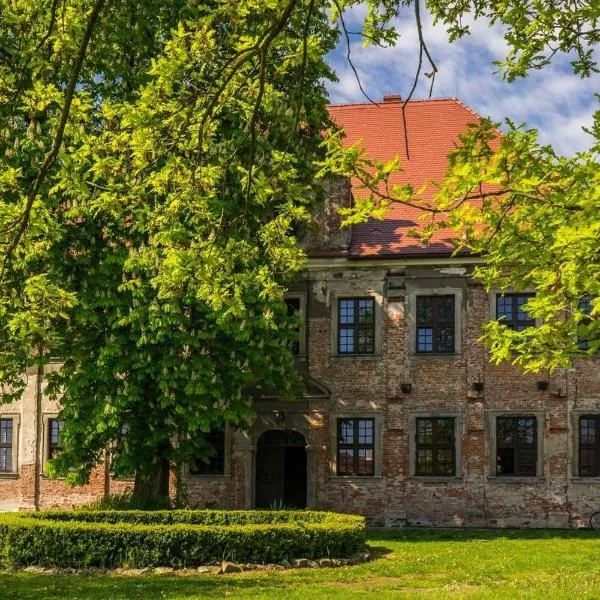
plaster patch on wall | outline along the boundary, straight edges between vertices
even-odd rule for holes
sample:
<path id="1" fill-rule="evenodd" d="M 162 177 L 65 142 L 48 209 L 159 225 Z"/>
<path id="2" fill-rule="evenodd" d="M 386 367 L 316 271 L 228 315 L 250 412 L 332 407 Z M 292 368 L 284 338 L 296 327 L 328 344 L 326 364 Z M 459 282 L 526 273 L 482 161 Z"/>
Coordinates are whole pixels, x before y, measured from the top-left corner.
<path id="1" fill-rule="evenodd" d="M 459 275 L 461 276 L 467 274 L 467 269 L 464 267 L 442 267 L 440 268 L 434 268 L 434 271 L 448 275 Z"/>

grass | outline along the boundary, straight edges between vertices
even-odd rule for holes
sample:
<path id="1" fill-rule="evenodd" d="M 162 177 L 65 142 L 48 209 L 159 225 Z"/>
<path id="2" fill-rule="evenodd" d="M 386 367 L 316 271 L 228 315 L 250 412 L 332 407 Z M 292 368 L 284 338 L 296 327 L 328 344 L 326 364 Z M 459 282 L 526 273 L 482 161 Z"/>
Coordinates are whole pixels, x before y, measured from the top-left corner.
<path id="1" fill-rule="evenodd" d="M 355 600 L 369 598 L 380 600 L 404 598 L 473 598 L 480 599 L 509 598 L 600 598 L 600 534 L 588 531 L 484 530 L 440 530 L 411 529 L 391 531 L 377 530 L 370 532 L 369 543 L 378 557 L 370 563 L 345 568 L 247 572 L 235 575 L 163 576 L 122 577 L 116 576 L 52 575 L 36 575 L 19 572 L 0 573 L 1 597 L 22 600 L 135 600 L 157 599 L 192 600 L 208 598 L 260 599 L 279 600 L 332 599 Z"/>

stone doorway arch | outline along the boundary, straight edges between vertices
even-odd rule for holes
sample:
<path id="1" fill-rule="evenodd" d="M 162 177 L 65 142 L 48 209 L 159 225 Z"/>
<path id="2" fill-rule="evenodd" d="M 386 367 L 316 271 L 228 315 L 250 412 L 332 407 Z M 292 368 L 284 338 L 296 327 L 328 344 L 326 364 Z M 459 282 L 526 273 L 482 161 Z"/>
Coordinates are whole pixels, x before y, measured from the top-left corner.
<path id="1" fill-rule="evenodd" d="M 260 508 L 270 508 L 278 506 L 297 508 L 307 508 L 307 479 L 308 471 L 307 466 L 306 439 L 300 432 L 292 430 L 268 430 L 261 435 L 257 444 L 255 478 L 255 507 Z"/>

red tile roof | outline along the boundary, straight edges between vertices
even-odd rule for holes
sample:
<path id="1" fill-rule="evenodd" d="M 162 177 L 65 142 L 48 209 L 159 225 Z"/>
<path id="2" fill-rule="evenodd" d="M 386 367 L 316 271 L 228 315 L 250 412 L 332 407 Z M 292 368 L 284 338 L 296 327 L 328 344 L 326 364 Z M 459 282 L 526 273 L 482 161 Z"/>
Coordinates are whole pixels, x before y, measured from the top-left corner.
<path id="1" fill-rule="evenodd" d="M 360 142 L 371 158 L 384 161 L 400 155 L 402 172 L 391 176 L 391 183 L 410 184 L 417 190 L 428 181 L 440 181 L 447 169 L 447 155 L 469 123 L 476 123 L 480 117 L 457 99 L 416 100 L 408 102 L 405 111 L 408 135 L 409 156 L 407 158 L 402 113 L 402 102 L 383 102 L 378 105 L 364 104 L 332 105 L 329 110 L 333 121 L 345 130 L 347 144 Z M 417 209 L 398 204 L 391 206 L 383 221 L 375 220 L 353 227 L 350 255 L 357 258 L 396 255 L 402 256 L 427 255 L 448 255 L 453 251 L 451 231 L 439 231 L 426 246 L 409 235 L 409 231 L 423 222 L 418 219 L 422 212 Z M 357 196 L 365 192 L 354 185 L 353 193 Z M 425 194 L 425 198 L 433 194 L 431 185 Z"/>

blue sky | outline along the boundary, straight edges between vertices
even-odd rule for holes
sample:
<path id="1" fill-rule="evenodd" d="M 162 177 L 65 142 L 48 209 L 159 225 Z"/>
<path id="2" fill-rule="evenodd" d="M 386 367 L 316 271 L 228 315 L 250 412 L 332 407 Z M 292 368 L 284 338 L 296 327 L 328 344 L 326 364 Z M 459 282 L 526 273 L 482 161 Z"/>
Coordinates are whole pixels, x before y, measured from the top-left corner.
<path id="1" fill-rule="evenodd" d="M 506 47 L 501 26 L 489 28 L 486 21 L 471 22 L 471 35 L 451 44 L 442 25 L 433 26 L 431 18 L 426 13 L 423 18 L 425 40 L 439 71 L 437 75 L 432 98 L 457 97 L 482 116 L 489 116 L 498 121 L 508 118 L 538 129 L 542 143 L 550 143 L 561 153 L 570 155 L 590 147 L 592 138 L 581 129 L 592 122 L 592 113 L 600 106 L 593 93 L 600 92 L 600 75 L 584 80 L 573 74 L 567 56 L 556 57 L 552 64 L 539 71 L 534 71 L 526 78 L 510 83 L 503 81 L 491 61 L 506 57 Z M 351 56 L 365 90 L 374 100 L 380 100 L 384 94 L 399 93 L 404 97 L 409 93 L 417 66 L 418 43 L 412 12 L 397 19 L 396 26 L 401 35 L 397 45 L 391 48 L 363 47 L 360 36 L 352 36 Z M 341 45 L 328 57 L 339 78 L 339 82 L 327 85 L 333 103 L 361 102 L 366 101 L 346 60 L 346 41 L 342 39 Z M 346 25 L 351 32 L 359 30 L 363 15 L 359 9 L 345 15 Z M 429 81 L 422 76 L 413 98 L 427 98 L 429 91 Z M 424 71 L 428 71 L 428 64 L 424 61 Z"/>

